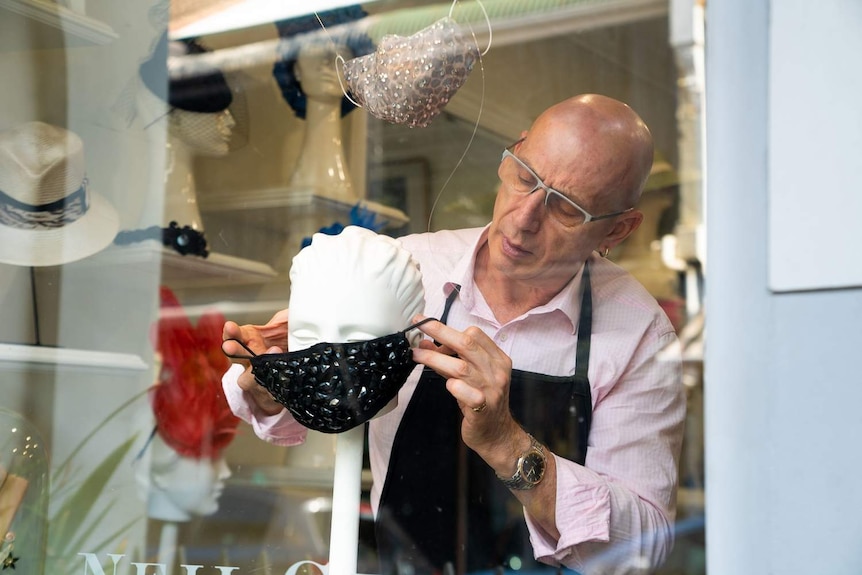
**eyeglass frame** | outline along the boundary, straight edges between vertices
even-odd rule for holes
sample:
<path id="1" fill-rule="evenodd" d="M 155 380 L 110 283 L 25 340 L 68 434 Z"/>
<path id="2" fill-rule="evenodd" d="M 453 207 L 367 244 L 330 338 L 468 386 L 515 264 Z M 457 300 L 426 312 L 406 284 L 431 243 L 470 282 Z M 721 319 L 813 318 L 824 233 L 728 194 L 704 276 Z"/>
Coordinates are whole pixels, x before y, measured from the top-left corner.
<path id="1" fill-rule="evenodd" d="M 515 155 L 511 150 L 527 138 L 521 138 L 509 146 L 504 148 L 501 159 L 501 164 L 508 157 L 512 158 L 532 176 L 534 177 L 537 183 L 535 187 L 525 195 L 525 197 L 531 195 L 540 188 L 545 192 L 545 198 L 543 204 L 547 210 L 548 199 L 551 194 L 556 194 L 583 214 L 586 219 L 578 225 L 581 225 L 596 221 L 607 219 L 632 211 L 635 207 L 631 207 L 621 211 L 595 216 L 591 214 L 561 192 L 546 185 L 540 177 L 522 160 Z"/>

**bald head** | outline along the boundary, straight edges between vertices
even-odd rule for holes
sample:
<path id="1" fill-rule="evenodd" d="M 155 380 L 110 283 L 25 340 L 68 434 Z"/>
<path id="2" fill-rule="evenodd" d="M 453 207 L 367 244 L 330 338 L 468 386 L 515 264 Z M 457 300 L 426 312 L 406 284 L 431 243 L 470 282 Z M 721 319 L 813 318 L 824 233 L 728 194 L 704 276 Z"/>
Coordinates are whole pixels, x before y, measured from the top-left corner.
<path id="1" fill-rule="evenodd" d="M 569 174 L 561 179 L 561 189 L 590 190 L 596 195 L 595 202 L 608 210 L 623 209 L 633 206 L 639 198 L 650 171 L 653 159 L 653 142 L 649 129 L 640 117 L 628 105 L 603 95 L 587 94 L 572 97 L 549 108 L 538 117 L 528 133 L 525 143 L 532 149 L 542 149 Z"/>

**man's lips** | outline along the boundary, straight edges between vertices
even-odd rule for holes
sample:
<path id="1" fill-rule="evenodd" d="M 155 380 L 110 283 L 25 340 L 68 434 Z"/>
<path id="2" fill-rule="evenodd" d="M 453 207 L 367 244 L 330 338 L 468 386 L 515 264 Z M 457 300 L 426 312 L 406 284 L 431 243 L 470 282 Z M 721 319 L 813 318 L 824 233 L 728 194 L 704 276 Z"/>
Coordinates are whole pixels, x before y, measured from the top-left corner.
<path id="1" fill-rule="evenodd" d="M 511 241 L 508 238 L 504 237 L 502 239 L 502 249 L 505 253 L 511 257 L 524 257 L 532 253 Z"/>

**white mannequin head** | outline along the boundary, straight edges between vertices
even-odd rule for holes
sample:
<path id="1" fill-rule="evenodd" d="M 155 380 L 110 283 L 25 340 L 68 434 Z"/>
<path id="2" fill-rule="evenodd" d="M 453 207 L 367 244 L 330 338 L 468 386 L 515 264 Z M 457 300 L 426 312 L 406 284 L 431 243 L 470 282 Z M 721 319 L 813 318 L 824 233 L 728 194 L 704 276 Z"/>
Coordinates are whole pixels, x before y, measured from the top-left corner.
<path id="1" fill-rule="evenodd" d="M 392 334 L 408 327 L 414 315 L 424 310 L 424 290 L 419 266 L 397 240 L 357 226 L 348 226 L 337 236 L 315 233 L 310 244 L 294 257 L 290 273 L 291 286 L 288 343 L 289 351 L 299 351 L 320 342 L 336 343 L 367 340 Z M 421 338 L 422 333 L 417 330 L 407 334 L 414 346 Z"/>
<path id="2" fill-rule="evenodd" d="M 149 517 L 166 521 L 188 521 L 197 516 L 207 516 L 216 512 L 226 479 L 232 474 L 222 455 L 212 458 L 197 458 L 182 456 L 172 448 L 156 433 L 137 462 L 136 479 L 141 496 L 147 502 L 147 513 Z"/>
<path id="3" fill-rule="evenodd" d="M 226 155 L 229 151 L 237 122 L 229 108 L 216 112 L 206 113 L 190 111 L 172 107 L 152 92 L 141 82 L 138 88 L 136 98 L 136 110 L 142 125 L 147 129 L 160 122 L 166 122 L 170 136 L 184 144 L 193 152 L 205 155 L 216 156 Z"/>
<path id="4" fill-rule="evenodd" d="M 294 74 L 297 80 L 301 84 L 302 90 L 308 100 L 321 101 L 339 105 L 344 94 L 336 72 L 336 57 L 341 56 L 346 60 L 351 59 L 353 55 L 350 49 L 344 45 L 334 45 L 330 43 L 312 43 L 301 46 L 294 68 Z"/>

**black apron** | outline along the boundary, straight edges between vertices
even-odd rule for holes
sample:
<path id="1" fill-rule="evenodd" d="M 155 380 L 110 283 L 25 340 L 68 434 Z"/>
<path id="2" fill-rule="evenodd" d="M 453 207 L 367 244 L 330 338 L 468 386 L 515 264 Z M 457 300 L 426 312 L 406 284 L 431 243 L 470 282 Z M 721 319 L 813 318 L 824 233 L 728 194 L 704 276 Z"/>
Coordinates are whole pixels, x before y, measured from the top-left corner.
<path id="1" fill-rule="evenodd" d="M 527 572 L 538 569 L 560 571 L 535 561 L 521 504 L 496 477 L 494 471 L 474 452 L 466 447 L 460 436 L 461 413 L 455 400 L 445 388 L 445 379 L 426 367 L 396 432 L 378 511 L 375 529 L 381 573 L 385 575 L 412 573 L 420 575 L 441 573 L 445 575 L 484 571 L 498 573 L 511 569 Z M 587 263 L 583 276 L 583 291 L 576 352 L 576 373 L 572 376 L 551 376 L 518 370 L 511 371 L 510 408 L 515 419 L 552 452 L 584 465 L 591 419 L 591 395 L 588 377 L 592 309 L 589 267 Z M 441 321 L 446 323 L 450 308 L 458 293 L 456 288 L 447 299 Z"/>

